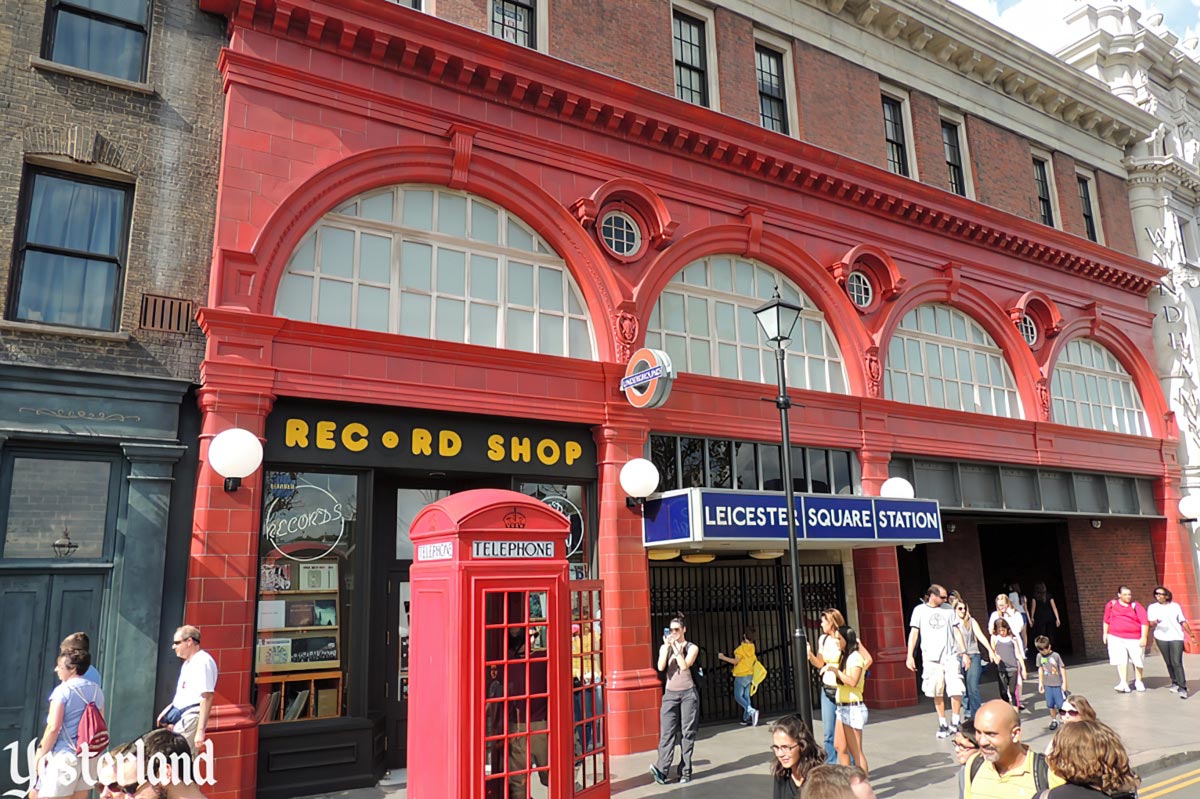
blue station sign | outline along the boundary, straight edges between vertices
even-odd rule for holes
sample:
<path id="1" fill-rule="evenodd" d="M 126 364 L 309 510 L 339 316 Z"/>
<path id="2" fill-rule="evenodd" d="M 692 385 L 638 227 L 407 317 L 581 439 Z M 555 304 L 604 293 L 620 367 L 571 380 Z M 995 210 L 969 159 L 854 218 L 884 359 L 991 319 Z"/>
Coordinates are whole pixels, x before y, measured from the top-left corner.
<path id="1" fill-rule="evenodd" d="M 755 492 L 691 488 L 667 492 L 646 501 L 643 506 L 643 544 L 648 547 L 712 544 L 725 549 L 787 546 L 787 520 L 784 494 L 776 492 Z M 798 542 L 810 549 L 842 545 L 889 545 L 942 542 L 940 511 L 937 501 L 921 499 L 892 499 L 836 495 L 796 494 L 794 508 Z"/>

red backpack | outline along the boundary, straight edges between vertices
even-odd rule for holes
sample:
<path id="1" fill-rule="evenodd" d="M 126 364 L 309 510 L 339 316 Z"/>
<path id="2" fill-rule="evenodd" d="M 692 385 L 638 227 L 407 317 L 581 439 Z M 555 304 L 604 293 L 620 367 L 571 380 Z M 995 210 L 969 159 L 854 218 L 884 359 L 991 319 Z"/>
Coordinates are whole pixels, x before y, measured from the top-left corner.
<path id="1" fill-rule="evenodd" d="M 78 755 L 83 753 L 85 748 L 93 755 L 102 752 L 107 748 L 110 738 L 106 722 L 100 709 L 94 700 L 96 695 L 93 693 L 93 701 L 88 701 L 78 689 L 70 688 L 78 697 L 85 702 L 85 708 L 77 726 L 75 751 Z"/>

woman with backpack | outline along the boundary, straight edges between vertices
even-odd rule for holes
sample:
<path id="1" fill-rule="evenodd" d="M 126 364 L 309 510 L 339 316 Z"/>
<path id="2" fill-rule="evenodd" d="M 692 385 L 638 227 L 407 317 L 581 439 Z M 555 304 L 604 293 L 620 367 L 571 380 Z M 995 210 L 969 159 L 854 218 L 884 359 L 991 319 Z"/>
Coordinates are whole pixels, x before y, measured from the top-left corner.
<path id="1" fill-rule="evenodd" d="M 757 726 L 759 719 L 759 711 L 751 706 L 751 689 L 754 673 L 754 665 L 757 661 L 755 646 L 756 630 L 752 627 L 747 627 L 743 634 L 741 644 L 735 649 L 732 658 L 719 651 L 718 657 L 721 661 L 732 665 L 733 689 L 735 702 L 743 709 L 741 722 L 742 726 Z"/>
<path id="2" fill-rule="evenodd" d="M 107 744 L 107 732 L 100 717 L 97 723 L 96 715 L 104 710 L 104 696 L 99 686 L 83 678 L 91 664 L 90 654 L 86 650 L 68 649 L 58 656 L 54 671 L 60 682 L 49 697 L 49 710 L 46 727 L 35 756 L 39 769 L 34 786 L 29 795 L 30 799 L 87 799 L 92 788 L 85 779 L 85 774 L 95 774 L 95 768 L 86 760 L 92 755 L 98 755 Z"/>

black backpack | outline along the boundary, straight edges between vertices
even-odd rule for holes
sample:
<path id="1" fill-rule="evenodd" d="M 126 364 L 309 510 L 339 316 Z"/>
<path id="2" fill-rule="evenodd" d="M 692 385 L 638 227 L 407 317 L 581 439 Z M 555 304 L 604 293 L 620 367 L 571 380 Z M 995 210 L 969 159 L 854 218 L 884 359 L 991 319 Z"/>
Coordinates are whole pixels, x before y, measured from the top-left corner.
<path id="1" fill-rule="evenodd" d="M 1044 754 L 1035 752 L 1033 764 L 1034 770 L 1035 793 L 1049 789 L 1049 768 Z M 971 784 L 985 761 L 982 755 L 976 755 L 970 763 L 968 783 Z"/>

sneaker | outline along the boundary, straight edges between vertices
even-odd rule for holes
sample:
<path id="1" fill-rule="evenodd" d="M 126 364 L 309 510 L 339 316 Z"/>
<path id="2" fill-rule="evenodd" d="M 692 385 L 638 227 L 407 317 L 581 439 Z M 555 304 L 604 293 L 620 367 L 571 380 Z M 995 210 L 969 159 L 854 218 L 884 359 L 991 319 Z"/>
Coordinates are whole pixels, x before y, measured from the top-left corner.
<path id="1" fill-rule="evenodd" d="M 1146 689 L 1144 684 L 1142 680 L 1135 680 L 1135 687 L 1136 691 L 1140 692 L 1144 692 Z"/>
<path id="2" fill-rule="evenodd" d="M 651 764 L 649 770 L 656 783 L 660 785 L 666 785 L 668 781 L 666 774 L 655 765 Z"/>
<path id="3" fill-rule="evenodd" d="M 1054 720 L 1050 722 L 1048 729 L 1052 731 L 1056 730 L 1058 728 L 1059 724 L 1057 720 Z"/>
<path id="4" fill-rule="evenodd" d="M 759 724 L 760 716 L 760 712 L 758 709 L 754 709 L 752 712 L 751 726 L 756 726 Z"/>
<path id="5" fill-rule="evenodd" d="M 679 784 L 685 784 L 691 782 L 691 777 L 688 775 L 684 775 L 679 778 Z"/>
<path id="6" fill-rule="evenodd" d="M 747 719 L 742 719 L 739 723 L 740 726 L 749 726 L 751 725 L 751 721 Z"/>
<path id="7" fill-rule="evenodd" d="M 1187 690 L 1181 689 L 1178 693 L 1179 699 L 1188 699 L 1188 694 Z"/>
<path id="8" fill-rule="evenodd" d="M 1172 684 L 1169 688 L 1168 690 L 1173 693 L 1178 693 L 1180 690 L 1179 686 Z"/>
<path id="9" fill-rule="evenodd" d="M 1131 689 L 1127 683 L 1120 683 L 1114 686 L 1114 690 L 1118 692 L 1128 693 Z"/>
<path id="10" fill-rule="evenodd" d="M 944 725 L 940 725 L 936 737 L 939 739 L 944 739 L 949 738 L 952 734 L 948 726 Z"/>

